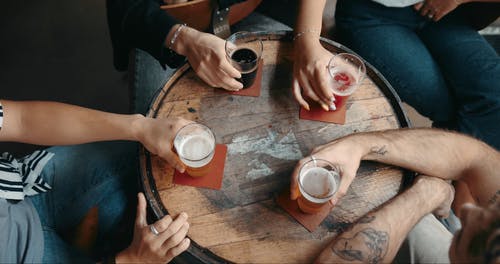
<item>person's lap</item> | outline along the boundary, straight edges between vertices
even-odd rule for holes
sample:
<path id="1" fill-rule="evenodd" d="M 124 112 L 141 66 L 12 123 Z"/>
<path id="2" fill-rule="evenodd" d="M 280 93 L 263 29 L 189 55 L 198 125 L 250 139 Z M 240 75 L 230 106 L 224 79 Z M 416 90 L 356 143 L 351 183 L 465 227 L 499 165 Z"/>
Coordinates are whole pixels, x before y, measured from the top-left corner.
<path id="1" fill-rule="evenodd" d="M 66 262 L 76 259 L 82 259 L 83 255 L 66 244 L 61 238 L 61 234 L 70 230 L 80 223 L 83 218 L 92 207 L 98 207 L 98 231 L 95 248 L 102 247 L 108 243 L 110 236 L 122 219 L 126 208 L 130 203 L 130 198 L 135 197 L 138 168 L 136 143 L 130 142 L 101 142 L 97 143 L 70 146 L 49 148 L 48 151 L 55 154 L 42 171 L 42 175 L 52 188 L 49 192 L 30 197 L 40 217 L 44 234 L 44 262 Z"/>
<path id="2" fill-rule="evenodd" d="M 452 239 L 452 235 L 432 214 L 428 214 L 421 219 L 409 233 L 407 237 L 401 246 L 396 257 L 395 258 L 394 263 L 450 263 L 448 252 Z"/>
<path id="3" fill-rule="evenodd" d="M 337 7 L 337 23 L 340 42 L 356 52 L 370 63 L 384 75 L 396 90 L 401 99 L 416 108 L 418 112 L 437 122 L 447 124 L 453 123 L 454 115 L 454 103 L 453 96 L 449 90 L 439 67 L 426 47 L 421 41 L 415 31 L 420 22 L 418 18 L 412 16 L 414 12 L 410 10 L 399 10 L 401 14 L 394 17 L 395 21 L 378 17 L 383 14 L 377 13 L 373 14 L 364 10 L 355 11 L 356 3 L 341 1 Z M 363 1 L 356 1 L 358 5 L 362 5 Z"/>
<path id="4" fill-rule="evenodd" d="M 482 139 L 494 147 L 500 150 L 500 128 L 497 124 L 500 120 L 500 58 L 490 44 L 474 29 L 457 16 L 444 17 L 443 22 L 438 22 L 434 26 L 425 28 L 421 33 L 421 38 L 438 62 L 443 73 L 455 95 L 455 99 L 457 103 L 457 116 L 458 130 Z"/>
<path id="5" fill-rule="evenodd" d="M 500 81 L 500 61 L 494 50 L 481 36 L 465 23 L 459 13 L 450 14 L 437 23 L 428 21 L 410 8 L 387 8 L 367 0 L 344 1 L 337 6 L 337 22 L 342 42 L 365 58 L 384 74 L 404 101 L 416 108 L 418 112 L 430 118 L 435 122 L 434 126 L 454 129 L 480 138 L 498 149 L 500 145 L 500 141 L 497 136 L 500 129 L 496 124 L 500 119 L 500 91 L 497 85 Z"/>

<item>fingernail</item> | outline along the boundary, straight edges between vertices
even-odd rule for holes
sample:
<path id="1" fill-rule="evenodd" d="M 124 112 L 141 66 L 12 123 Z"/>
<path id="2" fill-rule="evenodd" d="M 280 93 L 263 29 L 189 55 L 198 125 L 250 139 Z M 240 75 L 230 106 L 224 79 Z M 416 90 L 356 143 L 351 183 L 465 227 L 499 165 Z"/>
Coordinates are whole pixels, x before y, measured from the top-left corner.
<path id="1" fill-rule="evenodd" d="M 307 105 L 303 107 L 308 111 L 310 111 L 310 109 L 309 105 Z"/>
<path id="2" fill-rule="evenodd" d="M 187 218 L 188 217 L 187 213 L 183 212 L 179 215 L 183 218 Z"/>
<path id="3" fill-rule="evenodd" d="M 322 103 L 321 106 L 323 109 L 323 110 L 328 111 L 330 110 L 328 106 L 327 105 Z"/>
<path id="4" fill-rule="evenodd" d="M 330 99 L 330 102 L 335 102 L 335 98 L 333 95 Z"/>
<path id="5" fill-rule="evenodd" d="M 334 198 L 330 200 L 330 204 L 333 206 L 335 206 L 337 204 L 338 200 L 337 198 Z"/>

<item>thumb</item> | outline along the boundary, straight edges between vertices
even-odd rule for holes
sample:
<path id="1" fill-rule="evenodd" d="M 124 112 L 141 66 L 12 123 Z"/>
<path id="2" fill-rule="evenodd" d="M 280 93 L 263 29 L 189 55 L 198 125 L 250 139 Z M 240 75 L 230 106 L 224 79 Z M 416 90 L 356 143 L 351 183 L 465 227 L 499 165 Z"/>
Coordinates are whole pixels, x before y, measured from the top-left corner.
<path id="1" fill-rule="evenodd" d="M 137 207 L 136 220 L 135 222 L 136 226 L 142 227 L 147 225 L 146 214 L 146 200 L 143 193 L 138 193 L 138 202 Z"/>
<path id="2" fill-rule="evenodd" d="M 182 173 L 185 171 L 185 167 L 184 165 L 178 156 L 172 151 L 167 151 L 164 153 L 162 153 L 161 157 L 168 162 L 171 166 L 177 170 Z"/>

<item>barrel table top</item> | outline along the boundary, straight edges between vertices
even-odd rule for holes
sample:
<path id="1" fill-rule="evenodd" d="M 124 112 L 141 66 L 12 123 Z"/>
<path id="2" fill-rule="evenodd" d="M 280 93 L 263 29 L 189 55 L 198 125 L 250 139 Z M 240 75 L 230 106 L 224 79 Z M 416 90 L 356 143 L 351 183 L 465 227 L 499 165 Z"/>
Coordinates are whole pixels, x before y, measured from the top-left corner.
<path id="1" fill-rule="evenodd" d="M 290 32 L 259 32 L 264 45 L 262 87 L 260 98 L 232 95 L 221 89 L 212 88 L 199 79 L 187 64 L 179 69 L 159 92 L 150 107 L 148 116 L 156 118 L 179 116 L 208 125 L 216 135 L 217 143 L 227 144 L 228 150 L 221 190 L 206 189 L 172 184 L 174 171 L 165 161 L 147 152 L 143 147 L 140 151 L 141 179 L 145 194 L 155 216 L 159 218 L 167 214 L 176 215 L 183 211 L 189 214 L 190 229 L 188 235 L 192 242 L 187 254 L 202 262 L 271 263 L 311 263 L 336 235 L 366 213 L 382 204 L 398 193 L 411 176 L 398 168 L 371 162 L 362 162 L 355 179 L 346 195 L 314 232 L 309 232 L 275 203 L 275 197 L 289 187 L 291 173 L 298 160 L 307 155 L 315 147 L 351 133 L 408 127 L 408 121 L 397 96 L 384 78 L 371 65 L 367 64 L 367 76 L 347 103 L 346 123 L 342 125 L 299 119 L 299 106 L 294 100 L 290 90 L 293 64 L 293 50 Z M 322 39 L 322 44 L 333 53 L 352 51 L 333 41 Z"/>

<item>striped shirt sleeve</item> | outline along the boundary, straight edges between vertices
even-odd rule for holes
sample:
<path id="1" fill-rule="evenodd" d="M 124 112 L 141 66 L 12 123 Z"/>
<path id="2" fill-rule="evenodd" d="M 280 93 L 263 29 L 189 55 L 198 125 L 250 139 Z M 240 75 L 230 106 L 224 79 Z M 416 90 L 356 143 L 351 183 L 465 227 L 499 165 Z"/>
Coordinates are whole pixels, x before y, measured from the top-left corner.
<path id="1" fill-rule="evenodd" d="M 0 129 L 2 128 L 3 122 L 3 108 L 1 102 L 0 103 Z"/>
<path id="2" fill-rule="evenodd" d="M 15 159 L 10 153 L 4 153 L 0 155 L 0 198 L 15 200 L 23 200 L 25 196 L 30 196 L 45 192 L 51 189 L 51 186 L 42 178 L 41 173 L 42 170 L 50 159 L 55 155 L 43 150 L 37 151 L 20 159 Z"/>
<path id="3" fill-rule="evenodd" d="M 16 159 L 8 153 L 0 154 L 0 198 L 12 200 L 23 200 L 25 196 L 30 196 L 45 192 L 51 189 L 51 186 L 45 182 L 41 175 L 42 170 L 50 159 L 55 155 L 43 150 L 40 151 L 37 151 L 20 159 Z M 0 130 L 3 124 L 3 108 L 0 101 Z"/>

